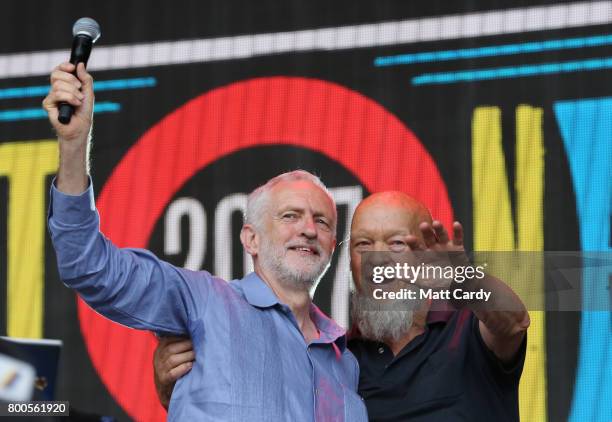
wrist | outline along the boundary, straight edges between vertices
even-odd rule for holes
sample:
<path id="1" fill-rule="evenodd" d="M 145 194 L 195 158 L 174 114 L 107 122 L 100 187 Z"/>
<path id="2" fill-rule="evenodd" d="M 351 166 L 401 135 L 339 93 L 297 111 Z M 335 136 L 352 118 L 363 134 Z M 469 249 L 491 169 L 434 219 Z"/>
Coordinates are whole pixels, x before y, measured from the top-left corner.
<path id="1" fill-rule="evenodd" d="M 86 152 L 89 141 L 89 135 L 81 136 L 82 135 L 72 138 L 68 138 L 58 137 L 58 144 L 61 155 L 74 154 L 83 154 Z"/>
<path id="2" fill-rule="evenodd" d="M 88 186 L 88 177 L 87 146 L 62 146 L 60 142 L 60 163 L 57 175 L 56 185 L 57 189 L 64 193 L 72 195 L 78 195 L 84 192 Z"/>

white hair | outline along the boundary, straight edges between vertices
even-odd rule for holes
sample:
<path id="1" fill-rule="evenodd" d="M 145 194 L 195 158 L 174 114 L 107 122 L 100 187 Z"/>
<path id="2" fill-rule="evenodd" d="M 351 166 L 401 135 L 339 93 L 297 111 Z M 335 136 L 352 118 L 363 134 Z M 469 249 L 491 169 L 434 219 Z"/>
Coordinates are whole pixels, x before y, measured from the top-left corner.
<path id="1" fill-rule="evenodd" d="M 248 195 L 246 211 L 244 218 L 245 224 L 250 224 L 257 228 L 260 228 L 268 203 L 268 199 L 269 193 L 274 186 L 281 182 L 290 182 L 306 180 L 310 182 L 324 191 L 330 199 L 333 205 L 334 219 L 334 223 L 332 229 L 335 233 L 337 221 L 337 213 L 335 200 L 327 188 L 320 179 L 320 178 L 305 170 L 294 170 L 294 171 L 283 173 L 267 181 L 264 185 L 260 186 Z"/>

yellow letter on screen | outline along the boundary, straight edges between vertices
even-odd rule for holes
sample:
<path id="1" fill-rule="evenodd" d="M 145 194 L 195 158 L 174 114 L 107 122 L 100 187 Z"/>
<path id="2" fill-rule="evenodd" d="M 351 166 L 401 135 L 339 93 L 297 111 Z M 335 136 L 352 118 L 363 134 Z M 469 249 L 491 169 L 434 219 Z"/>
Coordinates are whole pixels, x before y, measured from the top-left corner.
<path id="1" fill-rule="evenodd" d="M 43 332 L 44 277 L 44 247 L 46 224 L 45 195 L 46 187 L 44 182 L 47 175 L 57 172 L 58 158 L 57 142 L 53 140 L 40 140 L 42 141 L 14 142 L 0 144 L 0 176 L 8 176 L 9 188 L 8 202 L 7 285 L 7 332 L 9 336 L 19 337 L 40 338 Z"/>
<path id="2" fill-rule="evenodd" d="M 475 109 L 472 128 L 474 247 L 475 251 L 543 251 L 544 152 L 542 130 L 542 109 L 521 104 L 516 111 L 516 207 L 517 241 L 515 240 L 507 176 L 501 136 L 501 113 L 498 107 L 479 107 Z M 545 329 L 545 314 L 541 311 L 530 311 L 531 324 L 528 336 L 527 354 L 519 391 L 520 416 L 522 421 L 538 421 L 547 420 L 547 395 Z M 543 268 L 524 268 L 528 275 L 520 274 L 516 279 L 532 281 L 529 286 L 512 286 L 523 298 L 526 293 L 519 290 L 527 288 L 544 293 Z M 540 303 L 538 309 L 544 309 L 544 304 Z M 536 305 L 530 301 L 531 307 Z"/>

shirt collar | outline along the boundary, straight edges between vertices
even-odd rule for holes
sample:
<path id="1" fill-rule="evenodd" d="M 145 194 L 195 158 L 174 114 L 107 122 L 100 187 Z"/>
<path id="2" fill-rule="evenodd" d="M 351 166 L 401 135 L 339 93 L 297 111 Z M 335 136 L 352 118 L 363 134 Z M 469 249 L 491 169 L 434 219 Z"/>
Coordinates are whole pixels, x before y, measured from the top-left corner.
<path id="1" fill-rule="evenodd" d="M 334 321 L 328 317 L 315 305 L 311 303 L 310 308 L 310 315 L 313 321 L 320 332 L 320 337 L 319 342 L 328 343 L 335 343 L 343 353 L 346 348 L 346 331 Z"/>
<path id="2" fill-rule="evenodd" d="M 446 323 L 449 321 L 456 311 L 450 310 L 446 310 L 448 311 L 429 311 L 427 317 L 427 325 L 429 325 L 435 323 L 443 322 Z"/>
<path id="3" fill-rule="evenodd" d="M 452 317 L 455 313 L 456 309 L 445 300 L 434 300 L 431 305 L 430 309 L 427 316 L 427 325 L 434 323 L 442 322 L 447 323 Z"/>
<path id="4" fill-rule="evenodd" d="M 240 281 L 246 300 L 253 306 L 261 308 L 265 308 L 280 305 L 279 299 L 271 289 L 255 272 L 251 272 Z M 346 347 L 346 334 L 345 330 L 332 320 L 325 315 L 317 306 L 312 303 L 310 305 L 310 316 L 321 334 L 321 336 L 318 342 L 323 343 L 335 343 L 343 353 Z"/>
<path id="5" fill-rule="evenodd" d="M 262 308 L 273 306 L 280 303 L 277 296 L 270 288 L 255 272 L 251 272 L 240 281 L 246 299 L 251 305 Z"/>

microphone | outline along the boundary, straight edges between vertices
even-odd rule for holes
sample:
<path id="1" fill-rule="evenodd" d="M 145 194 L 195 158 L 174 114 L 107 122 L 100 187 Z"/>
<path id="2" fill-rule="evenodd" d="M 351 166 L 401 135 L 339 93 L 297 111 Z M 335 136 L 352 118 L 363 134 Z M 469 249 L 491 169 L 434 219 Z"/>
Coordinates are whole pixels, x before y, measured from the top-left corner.
<path id="1" fill-rule="evenodd" d="M 90 55 L 93 44 L 97 41 L 101 34 L 100 27 L 96 21 L 88 17 L 84 17 L 77 20 L 73 26 L 72 31 L 74 35 L 71 53 L 70 62 L 76 66 L 78 63 L 82 62 L 86 65 Z M 69 124 L 71 117 L 74 112 L 74 107 L 68 103 L 62 102 L 59 106 L 59 112 L 58 119 L 61 124 Z M 76 67 L 74 72 L 76 75 Z"/>

